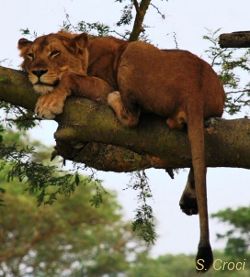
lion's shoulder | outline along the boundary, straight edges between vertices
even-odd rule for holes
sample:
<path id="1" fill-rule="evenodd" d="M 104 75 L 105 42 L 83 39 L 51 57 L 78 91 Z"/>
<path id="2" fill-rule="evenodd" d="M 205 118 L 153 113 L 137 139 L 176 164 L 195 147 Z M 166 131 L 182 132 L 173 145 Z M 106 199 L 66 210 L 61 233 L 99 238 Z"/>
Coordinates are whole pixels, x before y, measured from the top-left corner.
<path id="1" fill-rule="evenodd" d="M 95 51 L 97 51 L 104 50 L 106 54 L 108 50 L 108 52 L 114 52 L 122 46 L 128 44 L 128 41 L 123 40 L 112 36 L 100 37 L 96 37 L 90 36 L 89 39 L 89 49 L 95 49 Z"/>

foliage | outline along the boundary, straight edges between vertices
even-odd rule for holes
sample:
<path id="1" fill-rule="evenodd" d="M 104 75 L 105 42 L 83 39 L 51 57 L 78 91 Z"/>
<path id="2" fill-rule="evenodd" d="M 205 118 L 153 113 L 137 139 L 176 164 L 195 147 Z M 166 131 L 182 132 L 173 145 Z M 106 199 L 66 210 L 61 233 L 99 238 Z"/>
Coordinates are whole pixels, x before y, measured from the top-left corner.
<path id="1" fill-rule="evenodd" d="M 132 277 L 136 276 L 137 277 L 170 277 L 174 276 L 183 277 L 188 277 L 197 276 L 200 275 L 196 273 L 194 267 L 194 261 L 195 257 L 192 255 L 183 255 L 185 254 L 171 255 L 167 254 L 156 258 L 150 258 L 143 253 L 138 256 L 138 260 L 130 266 L 127 276 Z M 214 268 L 213 267 L 207 272 L 205 276 L 210 277 L 219 276 L 229 277 L 233 277 L 238 276 L 245 277 L 249 276 L 249 268 L 247 268 L 247 263 L 244 270 L 234 271 L 227 270 L 226 268 L 223 270 L 218 270 L 221 264 L 220 263 L 224 261 L 231 261 L 231 258 L 218 251 L 214 251 L 214 259 L 218 261 Z"/>
<path id="2" fill-rule="evenodd" d="M 117 26 L 130 25 L 132 23 L 133 17 L 132 13 L 134 4 L 133 5 L 133 1 L 129 1 L 129 3 L 124 5 L 120 19 L 116 24 Z M 120 0 L 118 1 L 115 2 L 125 2 Z"/>
<path id="3" fill-rule="evenodd" d="M 41 119 L 37 118 L 32 112 L 27 110 L 24 108 L 12 105 L 8 103 L 1 101 L 0 102 L 0 107 L 1 113 L 0 115 L 2 123 L 4 123 L 5 127 L 12 128 L 15 126 L 18 129 L 23 130 L 27 130 L 36 126 Z"/>
<path id="4" fill-rule="evenodd" d="M 100 36 L 106 36 L 110 34 L 111 30 L 109 26 L 103 23 L 98 22 L 90 23 L 83 21 L 78 22 L 76 26 L 75 26 L 71 23 L 69 14 L 66 14 L 66 18 L 63 22 L 62 29 L 66 31 L 83 32 L 85 32 L 89 34 Z"/>
<path id="5" fill-rule="evenodd" d="M 6 181 L 11 182 L 17 179 L 20 182 L 24 183 L 28 192 L 36 196 L 38 205 L 45 204 L 51 204 L 55 202 L 59 195 L 70 196 L 79 185 L 88 183 L 91 184 L 95 192 L 90 199 L 91 205 L 98 207 L 102 203 L 103 197 L 105 191 L 102 186 L 101 182 L 98 180 L 92 182 L 92 178 L 82 180 L 79 176 L 78 171 L 69 172 L 59 169 L 59 161 L 52 163 L 50 160 L 52 149 L 44 147 L 38 142 L 31 142 L 25 132 L 14 132 L 4 130 L 2 133 L 0 145 L 0 171 L 5 171 Z"/>
<path id="6" fill-rule="evenodd" d="M 139 277 L 147 276 L 148 277 L 168 277 L 177 276 L 184 277 L 184 276 L 188 277 L 194 275 L 194 257 L 190 256 L 180 255 L 168 255 L 160 256 L 154 259 L 143 254 L 138 256 L 139 257 L 135 264 L 131 268 L 129 271 L 128 277 L 138 276 Z"/>
<path id="7" fill-rule="evenodd" d="M 165 14 L 161 12 L 161 11 L 156 4 L 152 3 L 154 1 L 148 0 L 144 0 L 140 1 L 134 0 L 114 0 L 122 6 L 120 19 L 114 24 L 115 28 L 114 29 L 107 25 L 101 22 L 93 22 L 91 23 L 83 21 L 78 22 L 76 25 L 72 24 L 70 18 L 69 14 L 66 14 L 66 18 L 63 22 L 62 29 L 69 31 L 80 32 L 86 32 L 90 34 L 100 36 L 115 35 L 124 39 L 130 40 L 134 28 L 138 27 L 140 30 L 139 34 L 132 40 L 143 40 L 148 41 L 148 36 L 147 29 L 150 27 L 141 22 L 139 27 L 135 21 L 136 16 L 141 14 L 144 11 L 146 2 L 149 2 L 149 6 L 154 9 L 161 18 L 165 20 Z M 28 35 L 27 29 L 23 29 Z M 167 2 L 169 0 L 160 0 Z"/>
<path id="8" fill-rule="evenodd" d="M 37 151 L 39 151 L 37 146 L 36 152 L 27 138 L 23 137 L 21 133 L 4 132 L 2 141 L 0 147 L 0 167 L 2 171 L 6 168 L 8 169 L 6 173 L 7 179 L 10 182 L 16 179 L 27 184 L 27 190 L 37 196 L 38 203 L 39 205 L 43 203 L 51 204 L 56 198 L 58 194 L 63 194 L 69 196 L 74 191 L 75 187 L 79 184 L 76 180 L 74 174 L 66 173 L 68 172 L 58 170 L 58 166 L 53 164 L 47 165 L 40 160 Z M 24 143 L 24 139 L 26 140 L 26 144 Z"/>
<path id="9" fill-rule="evenodd" d="M 234 115 L 240 111 L 244 111 L 244 107 L 249 107 L 250 103 L 250 83 L 248 79 L 250 68 L 250 49 L 243 50 L 241 49 L 221 49 L 218 43 L 219 39 L 219 33 L 220 29 L 213 32 L 209 31 L 204 37 L 204 39 L 209 41 L 212 45 L 205 52 L 210 60 L 211 64 L 219 75 L 224 85 L 226 93 L 226 110 L 230 115 Z"/>
<path id="10" fill-rule="evenodd" d="M 156 240 L 155 225 L 153 213 L 152 208 L 148 203 L 148 201 L 152 196 L 151 190 L 148 181 L 145 171 L 137 172 L 133 173 L 130 182 L 129 187 L 131 187 L 138 192 L 137 199 L 138 197 L 138 203 L 136 211 L 135 218 L 132 224 L 133 230 L 149 244 L 153 244 Z"/>
<path id="11" fill-rule="evenodd" d="M 218 212 L 213 214 L 212 217 L 216 218 L 220 221 L 224 223 L 228 224 L 228 230 L 223 234 L 217 234 L 218 239 L 222 239 L 226 240 L 225 254 L 229 256 L 233 259 L 241 259 L 248 256 L 250 259 L 250 206 L 248 207 L 240 207 L 236 209 L 227 208 Z"/>
<path id="12" fill-rule="evenodd" d="M 35 199 L 29 194 L 23 192 L 23 185 L 16 179 L 9 183 L 5 184 L 5 176 L 8 166 L 0 174 L 0 183 L 7 193 L 3 196 L 6 206 L 0 209 L 0 276 L 9 276 L 44 276 L 48 277 L 65 276 L 103 276 L 107 274 L 114 276 L 120 272 L 127 270 L 132 252 L 135 259 L 138 253 L 145 250 L 143 244 L 133 236 L 128 224 L 122 221 L 121 211 L 114 195 L 108 194 L 101 209 L 97 209 L 89 204 L 89 199 L 95 193 L 91 182 L 86 178 L 80 177 L 85 185 L 79 186 L 70 198 L 59 196 L 57 201 L 52 205 L 44 205 L 37 207 Z"/>

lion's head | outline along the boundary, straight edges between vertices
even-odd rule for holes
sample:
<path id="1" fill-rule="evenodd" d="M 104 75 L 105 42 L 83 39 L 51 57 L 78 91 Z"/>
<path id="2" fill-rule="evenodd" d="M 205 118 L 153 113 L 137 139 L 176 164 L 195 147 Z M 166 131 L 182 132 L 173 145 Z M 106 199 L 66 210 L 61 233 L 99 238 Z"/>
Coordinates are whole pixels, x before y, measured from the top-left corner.
<path id="1" fill-rule="evenodd" d="M 86 75 L 87 70 L 88 56 L 87 44 L 88 38 L 86 34 L 74 35 L 69 33 L 59 32 L 60 33 L 46 35 L 39 37 L 32 42 L 24 38 L 21 38 L 18 43 L 18 47 L 20 51 L 20 55 L 24 60 L 21 66 L 28 73 L 29 79 L 33 86 L 35 91 L 41 94 L 45 94 L 49 92 L 60 83 L 63 73 L 68 72 L 74 72 L 74 73 Z"/>

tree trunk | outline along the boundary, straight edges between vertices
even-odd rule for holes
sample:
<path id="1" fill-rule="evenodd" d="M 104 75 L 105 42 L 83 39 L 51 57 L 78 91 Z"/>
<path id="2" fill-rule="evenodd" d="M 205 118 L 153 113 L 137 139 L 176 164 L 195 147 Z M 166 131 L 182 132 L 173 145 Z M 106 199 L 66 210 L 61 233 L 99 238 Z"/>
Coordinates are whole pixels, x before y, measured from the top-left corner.
<path id="1" fill-rule="evenodd" d="M 144 115 L 136 128 L 125 128 L 118 122 L 110 108 L 105 105 L 101 105 L 86 99 L 72 97 L 66 101 L 64 113 L 55 119 L 59 125 L 58 129 L 55 134 L 57 144 L 56 149 L 56 153 L 61 155 L 66 159 L 84 163 L 88 166 L 98 169 L 109 171 L 130 171 L 143 169 L 151 167 L 162 168 L 182 168 L 191 166 L 191 158 L 190 149 L 186 133 L 185 131 L 169 130 L 165 124 L 165 120 L 153 115 Z M 250 168 L 250 119 L 223 120 L 219 119 L 211 121 L 205 135 L 206 149 L 206 162 L 208 167 L 231 167 Z M 21 106 L 33 111 L 37 98 L 27 78 L 22 72 L 6 68 L 0 67 L 0 100 L 8 102 L 14 105 Z"/>
<path id="2" fill-rule="evenodd" d="M 220 35 L 219 40 L 220 47 L 225 48 L 229 47 L 238 48 L 246 48 L 250 47 L 250 31 L 238 31 L 240 32 L 235 32 L 222 34 Z"/>

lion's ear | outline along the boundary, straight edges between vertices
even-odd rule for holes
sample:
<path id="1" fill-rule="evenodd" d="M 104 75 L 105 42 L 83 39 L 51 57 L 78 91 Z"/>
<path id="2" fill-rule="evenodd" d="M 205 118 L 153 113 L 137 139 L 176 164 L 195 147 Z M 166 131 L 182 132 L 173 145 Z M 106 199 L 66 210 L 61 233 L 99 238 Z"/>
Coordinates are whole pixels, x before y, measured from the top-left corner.
<path id="1" fill-rule="evenodd" d="M 88 35 L 85 33 L 81 33 L 83 34 L 80 34 L 74 37 L 74 39 L 73 39 L 75 44 L 77 47 L 78 48 L 82 49 L 86 47 L 87 47 L 88 43 Z"/>
<path id="2" fill-rule="evenodd" d="M 75 54 L 80 53 L 87 47 L 88 43 L 88 35 L 85 33 L 81 33 L 83 34 L 76 35 L 72 37 L 68 40 L 64 40 L 62 41 L 65 47 L 71 52 Z"/>
<path id="3" fill-rule="evenodd" d="M 21 50 L 25 47 L 29 46 L 32 42 L 33 41 L 30 41 L 25 38 L 21 38 L 20 40 L 19 38 L 18 45 L 18 49 Z"/>
<path id="4" fill-rule="evenodd" d="M 22 39 L 19 39 L 18 44 L 18 48 L 21 52 L 21 55 L 23 55 L 31 44 L 32 44 L 32 41 L 30 41 L 24 38 L 20 38 Z"/>

